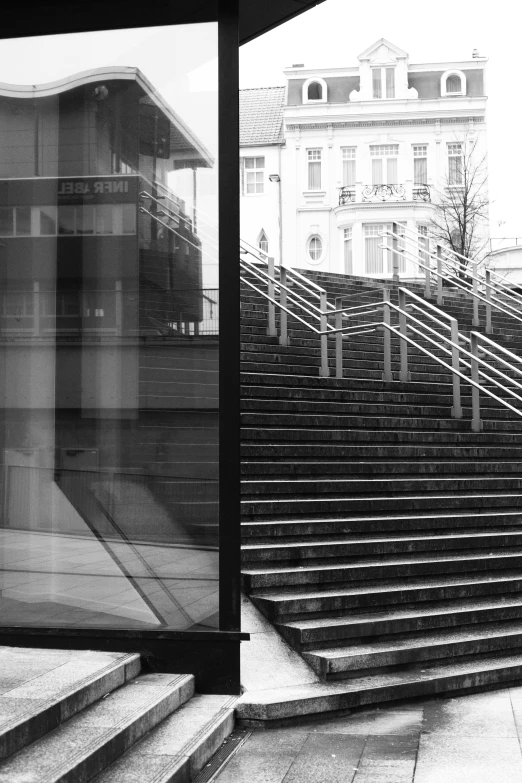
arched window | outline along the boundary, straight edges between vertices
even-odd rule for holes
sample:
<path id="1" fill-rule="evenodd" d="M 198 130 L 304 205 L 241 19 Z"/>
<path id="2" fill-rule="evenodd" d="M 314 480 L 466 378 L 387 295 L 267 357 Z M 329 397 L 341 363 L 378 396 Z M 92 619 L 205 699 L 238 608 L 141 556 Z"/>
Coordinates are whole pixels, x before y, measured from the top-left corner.
<path id="1" fill-rule="evenodd" d="M 308 100 L 322 100 L 322 85 L 317 82 L 313 82 L 309 84 L 307 94 Z"/>
<path id="2" fill-rule="evenodd" d="M 441 78 L 441 96 L 443 97 L 449 95 L 466 95 L 466 76 L 463 71 L 451 70 L 444 73 Z"/>
<path id="3" fill-rule="evenodd" d="M 312 261 L 316 262 L 320 259 L 322 254 L 323 246 L 321 238 L 317 235 L 313 235 L 309 240 L 308 245 L 308 253 Z"/>
<path id="4" fill-rule="evenodd" d="M 260 251 L 264 254 L 268 254 L 268 239 L 265 232 L 263 231 L 262 231 L 259 237 L 259 239 L 258 243 Z"/>
<path id="5" fill-rule="evenodd" d="M 318 102 L 327 103 L 327 84 L 325 80 L 320 77 L 312 77 L 305 81 L 302 86 L 302 100 L 303 104 L 310 103 L 320 103 Z"/>
<path id="6" fill-rule="evenodd" d="M 446 84 L 446 92 L 451 93 L 462 92 L 462 85 L 460 77 L 455 74 L 453 74 L 447 77 Z"/>

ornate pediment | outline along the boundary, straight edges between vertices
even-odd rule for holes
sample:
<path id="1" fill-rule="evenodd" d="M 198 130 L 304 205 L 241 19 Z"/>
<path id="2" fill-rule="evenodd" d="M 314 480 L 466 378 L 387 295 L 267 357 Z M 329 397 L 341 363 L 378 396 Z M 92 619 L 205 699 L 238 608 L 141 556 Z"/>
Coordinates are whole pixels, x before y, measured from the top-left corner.
<path id="1" fill-rule="evenodd" d="M 394 64 L 399 60 L 409 59 L 406 52 L 385 39 L 381 38 L 373 44 L 358 56 L 359 61 L 368 61 L 373 65 L 381 65 Z"/>

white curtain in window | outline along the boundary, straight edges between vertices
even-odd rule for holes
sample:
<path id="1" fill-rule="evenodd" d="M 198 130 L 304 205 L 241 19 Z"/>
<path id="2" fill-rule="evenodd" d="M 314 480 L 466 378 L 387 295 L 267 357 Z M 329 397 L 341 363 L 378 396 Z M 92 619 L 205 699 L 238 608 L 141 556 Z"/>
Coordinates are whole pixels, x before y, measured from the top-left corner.
<path id="1" fill-rule="evenodd" d="M 449 157 L 449 185 L 458 185 L 462 184 L 462 162 L 460 157 Z"/>
<path id="2" fill-rule="evenodd" d="M 351 186 L 355 185 L 355 160 L 343 160 L 343 186 Z"/>
<path id="3" fill-rule="evenodd" d="M 398 184 L 398 175 L 397 158 L 387 158 L 387 184 Z"/>
<path id="4" fill-rule="evenodd" d="M 427 180 L 427 158 L 414 158 L 414 185 L 426 184 Z"/>
<path id="5" fill-rule="evenodd" d="M 365 237 L 365 263 L 366 273 L 371 274 L 377 274 L 382 273 L 383 269 L 382 256 L 382 252 L 379 246 L 382 240 L 378 237 Z"/>
<path id="6" fill-rule="evenodd" d="M 381 69 L 379 68 L 372 69 L 373 91 L 373 98 L 382 98 L 381 75 Z"/>
<path id="7" fill-rule="evenodd" d="M 319 190 L 321 186 L 321 161 L 310 161 L 308 165 L 308 190 Z"/>
<path id="8" fill-rule="evenodd" d="M 344 234 L 344 272 L 349 275 L 353 274 L 353 266 L 352 243 L 352 229 L 345 229 Z"/>
<path id="9" fill-rule="evenodd" d="M 395 98 L 395 68 L 386 68 L 386 98 Z"/>
<path id="10" fill-rule="evenodd" d="M 381 159 L 374 158 L 372 161 L 372 185 L 378 185 L 383 184 L 382 161 Z"/>

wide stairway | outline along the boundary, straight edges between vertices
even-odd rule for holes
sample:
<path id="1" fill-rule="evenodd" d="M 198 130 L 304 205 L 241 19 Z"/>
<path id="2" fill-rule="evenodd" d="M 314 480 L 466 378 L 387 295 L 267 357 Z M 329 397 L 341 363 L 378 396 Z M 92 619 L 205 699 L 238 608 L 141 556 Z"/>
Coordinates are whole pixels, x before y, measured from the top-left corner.
<path id="1" fill-rule="evenodd" d="M 188 783 L 194 779 L 233 730 L 235 696 L 195 695 L 193 675 L 142 673 L 140 655 L 106 652 L 59 650 L 36 650 L 0 647 L 0 683 L 2 687 L 0 723 L 0 780 L 9 783 L 82 783 Z"/>
<path id="2" fill-rule="evenodd" d="M 252 601 L 317 673 L 321 682 L 245 694 L 236 709 L 240 719 L 252 725 L 295 717 L 441 693 L 463 693 L 522 681 L 522 419 L 495 400 L 482 399 L 483 431 L 473 432 L 470 425 L 471 387 L 463 385 L 464 418 L 452 419 L 451 374 L 419 350 L 410 349 L 410 382 L 383 382 L 383 332 L 356 336 L 344 342 L 344 378 L 335 379 L 333 340 L 329 354 L 331 378 L 319 378 L 319 340 L 296 320 L 289 319 L 290 346 L 282 348 L 277 337 L 267 337 L 267 303 L 259 294 L 244 286 L 242 300 L 242 358 L 243 584 Z M 341 295 L 353 303 L 380 300 L 384 283 L 316 273 L 313 279 L 328 291 L 330 301 Z M 501 313 L 493 313 L 493 339 L 522 356 L 522 339 L 518 323 Z M 472 301 L 456 292 L 445 291 L 443 310 L 459 319 L 459 331 L 468 335 L 472 318 Z M 398 378 L 398 346 L 393 344 L 392 369 Z"/>

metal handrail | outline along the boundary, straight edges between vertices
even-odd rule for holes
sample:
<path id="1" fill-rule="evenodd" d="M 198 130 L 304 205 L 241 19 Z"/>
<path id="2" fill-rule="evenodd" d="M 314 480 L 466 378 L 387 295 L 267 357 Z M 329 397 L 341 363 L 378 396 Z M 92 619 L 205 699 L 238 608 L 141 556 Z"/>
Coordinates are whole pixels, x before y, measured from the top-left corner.
<path id="1" fill-rule="evenodd" d="M 384 337 L 384 365 L 383 380 L 393 382 L 391 343 L 392 334 L 399 339 L 400 363 L 399 380 L 406 382 L 410 379 L 408 368 L 408 344 L 450 371 L 452 379 L 452 417 L 462 419 L 461 380 L 471 386 L 472 406 L 472 429 L 477 432 L 482 429 L 480 409 L 480 391 L 521 417 L 522 411 L 481 383 L 481 379 L 498 391 L 515 399 L 522 405 L 522 383 L 509 376 L 482 357 L 488 356 L 508 371 L 522 377 L 522 359 L 483 335 L 472 331 L 469 339 L 459 332 L 457 319 L 450 316 L 404 287 L 398 288 L 399 300 L 398 306 L 390 301 L 390 292 L 385 288 L 383 302 L 377 301 L 355 306 L 343 307 L 343 297 L 336 297 L 334 306 L 324 307 L 318 315 L 315 307 L 311 311 L 309 303 L 286 286 L 289 270 L 280 265 L 278 280 L 273 267 L 267 262 L 267 270 L 255 269 L 255 265 L 240 256 L 240 266 L 267 285 L 268 291 L 264 291 L 243 275 L 242 281 L 269 302 L 269 334 L 279 337 L 280 345 L 288 345 L 288 316 L 293 317 L 320 338 L 321 346 L 319 376 L 328 377 L 330 373 L 328 358 L 328 337 L 334 337 L 336 378 L 343 378 L 343 339 L 382 330 Z M 382 310 L 382 320 L 373 320 L 368 323 L 345 323 L 350 319 L 370 316 Z M 446 361 L 424 345 L 425 341 L 451 358 Z M 279 336 L 276 328 L 275 313 L 277 307 L 281 314 Z M 427 324 L 411 313 L 411 309 L 432 323 Z M 398 326 L 391 323 L 392 311 L 398 318 Z M 332 316 L 336 319 L 334 328 L 327 321 Z M 510 359 L 495 355 L 491 347 Z M 290 310 L 291 305 L 296 306 L 301 313 Z M 460 367 L 470 371 L 469 376 Z M 313 324 L 305 315 L 311 316 Z M 412 331 L 418 339 L 411 337 Z M 463 344 L 469 345 L 469 351 Z"/>

